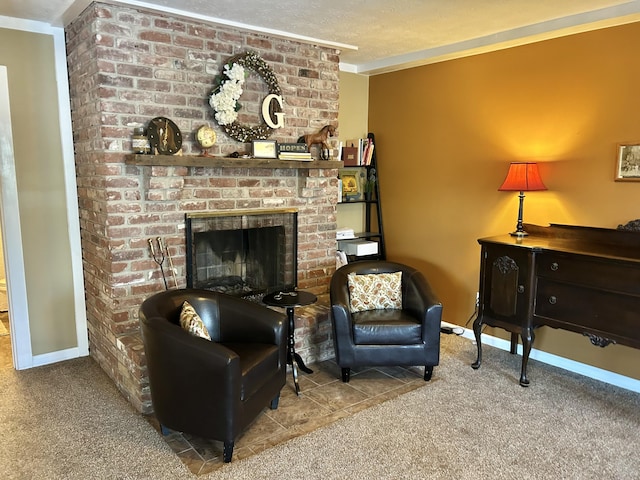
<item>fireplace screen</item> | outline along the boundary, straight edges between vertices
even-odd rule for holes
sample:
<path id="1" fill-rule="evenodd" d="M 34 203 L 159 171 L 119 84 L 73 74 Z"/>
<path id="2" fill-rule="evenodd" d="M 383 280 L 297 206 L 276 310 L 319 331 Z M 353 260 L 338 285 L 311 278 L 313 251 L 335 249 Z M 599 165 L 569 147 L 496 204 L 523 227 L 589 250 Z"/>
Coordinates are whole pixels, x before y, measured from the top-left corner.
<path id="1" fill-rule="evenodd" d="M 293 210 L 261 211 L 237 211 L 221 213 L 198 213 L 186 215 L 186 235 L 187 287 L 202 288 L 244 297 L 267 294 L 274 291 L 295 288 L 297 281 L 297 212 Z"/>

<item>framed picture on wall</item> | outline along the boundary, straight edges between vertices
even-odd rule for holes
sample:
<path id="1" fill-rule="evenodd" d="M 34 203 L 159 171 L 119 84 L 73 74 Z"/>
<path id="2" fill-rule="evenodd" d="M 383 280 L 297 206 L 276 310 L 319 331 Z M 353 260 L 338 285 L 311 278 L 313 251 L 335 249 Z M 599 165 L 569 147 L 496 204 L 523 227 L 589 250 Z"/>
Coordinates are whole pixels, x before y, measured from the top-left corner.
<path id="1" fill-rule="evenodd" d="M 634 143 L 622 143 L 618 144 L 617 152 L 617 156 L 615 177 L 615 181 L 640 181 L 640 142 L 636 142 Z"/>

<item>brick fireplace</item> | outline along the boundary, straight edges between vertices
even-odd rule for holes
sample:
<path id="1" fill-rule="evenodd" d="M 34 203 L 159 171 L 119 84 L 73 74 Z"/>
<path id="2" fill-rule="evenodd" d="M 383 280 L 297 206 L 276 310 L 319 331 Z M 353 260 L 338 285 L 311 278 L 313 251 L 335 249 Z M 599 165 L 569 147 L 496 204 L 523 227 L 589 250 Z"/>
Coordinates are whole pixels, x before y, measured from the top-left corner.
<path id="1" fill-rule="evenodd" d="M 89 337 L 91 354 L 135 408 L 147 414 L 151 409 L 144 356 L 138 325 L 138 307 L 144 298 L 165 288 L 160 270 L 150 253 L 148 240 L 160 237 L 168 245 L 174 268 L 170 274 L 168 263 L 164 265 L 170 287 L 175 273 L 179 287 L 186 286 L 185 213 L 294 208 L 298 211 L 297 285 L 320 296 L 319 305 L 302 310 L 296 324 L 296 350 L 310 363 L 333 356 L 326 298 L 328 284 L 335 267 L 337 168 L 335 163 L 302 165 L 261 162 L 201 159 L 191 134 L 201 125 L 208 122 L 219 131 L 214 154 L 245 153 L 251 148 L 228 137 L 216 126 L 208 100 L 214 79 L 230 56 L 250 50 L 259 54 L 272 68 L 283 91 L 285 127 L 276 131 L 271 139 L 289 142 L 328 123 L 337 124 L 338 106 L 338 54 L 335 50 L 125 7 L 95 3 L 90 5 L 66 30 Z M 146 123 L 155 116 L 169 116 L 183 132 L 183 154 L 141 164 L 132 161 L 130 138 L 135 125 Z"/>

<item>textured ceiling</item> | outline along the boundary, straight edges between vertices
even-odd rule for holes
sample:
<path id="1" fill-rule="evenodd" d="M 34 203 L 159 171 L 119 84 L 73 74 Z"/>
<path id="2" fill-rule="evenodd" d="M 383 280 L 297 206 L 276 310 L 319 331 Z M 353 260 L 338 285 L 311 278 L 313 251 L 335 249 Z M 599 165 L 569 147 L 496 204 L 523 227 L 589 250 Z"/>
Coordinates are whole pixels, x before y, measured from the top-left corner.
<path id="1" fill-rule="evenodd" d="M 422 64 L 484 50 L 633 21 L 640 20 L 640 1 L 591 0 L 271 0 L 108 0 L 104 3 L 118 3 L 159 10 L 176 15 L 194 17 L 207 22 L 221 23 L 254 29 L 271 34 L 289 36 L 318 44 L 334 46 L 341 51 L 341 65 L 344 70 L 362 73 L 373 73 Z M 70 22 L 89 4 L 91 0 L 0 0 L 0 16 L 24 18 L 62 26 Z"/>

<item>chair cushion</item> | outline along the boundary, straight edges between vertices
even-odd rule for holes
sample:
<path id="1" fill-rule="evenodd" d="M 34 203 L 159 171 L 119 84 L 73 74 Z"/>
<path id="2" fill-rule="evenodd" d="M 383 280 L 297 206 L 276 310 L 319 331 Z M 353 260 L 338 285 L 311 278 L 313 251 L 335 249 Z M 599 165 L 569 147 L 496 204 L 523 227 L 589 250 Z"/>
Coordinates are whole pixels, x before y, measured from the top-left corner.
<path id="1" fill-rule="evenodd" d="M 280 368 L 278 347 L 272 344 L 250 343 L 225 343 L 220 344 L 236 353 L 240 359 L 240 366 L 242 374 L 241 395 L 242 401 L 249 398 L 276 375 Z"/>
<path id="2" fill-rule="evenodd" d="M 402 309 L 402 272 L 395 272 L 393 273 L 367 274 L 362 274 L 348 273 L 348 280 L 350 310 L 353 313 L 367 310 L 386 309 Z"/>
<path id="3" fill-rule="evenodd" d="M 358 345 L 410 345 L 422 343 L 422 330 L 421 323 L 403 310 L 388 310 L 363 311 L 352 315 L 353 321 L 353 329 L 354 343 Z"/>
<path id="4" fill-rule="evenodd" d="M 202 320 L 191 304 L 187 301 L 184 301 L 181 309 L 180 318 L 180 323 L 181 327 L 192 335 L 211 340 L 211 338 L 207 329 Z"/>

